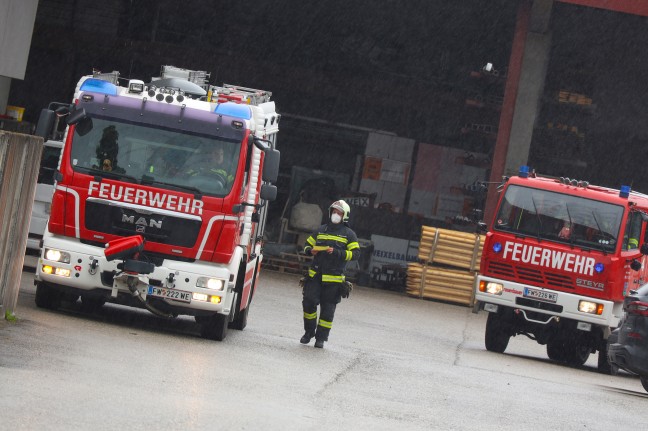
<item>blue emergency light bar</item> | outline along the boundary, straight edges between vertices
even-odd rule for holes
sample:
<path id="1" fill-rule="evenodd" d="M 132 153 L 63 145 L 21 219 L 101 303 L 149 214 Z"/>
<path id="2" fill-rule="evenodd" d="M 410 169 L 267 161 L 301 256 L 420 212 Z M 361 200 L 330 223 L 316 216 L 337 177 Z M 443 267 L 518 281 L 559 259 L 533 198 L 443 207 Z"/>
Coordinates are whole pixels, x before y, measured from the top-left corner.
<path id="1" fill-rule="evenodd" d="M 248 120 L 252 117 L 250 108 L 248 105 L 233 103 L 235 102 L 226 102 L 217 105 L 214 111 L 217 114 Z"/>
<path id="2" fill-rule="evenodd" d="M 117 86 L 111 83 L 106 81 L 93 78 L 88 78 L 90 79 L 85 80 L 80 89 L 81 91 L 85 91 L 99 93 L 108 95 L 113 96 L 117 96 Z"/>

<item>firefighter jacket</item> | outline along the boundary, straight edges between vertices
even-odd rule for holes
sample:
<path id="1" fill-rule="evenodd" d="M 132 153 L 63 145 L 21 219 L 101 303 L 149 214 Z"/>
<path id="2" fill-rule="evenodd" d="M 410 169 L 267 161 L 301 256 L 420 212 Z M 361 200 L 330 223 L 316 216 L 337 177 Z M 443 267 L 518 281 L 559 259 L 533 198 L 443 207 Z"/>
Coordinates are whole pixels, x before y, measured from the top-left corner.
<path id="1" fill-rule="evenodd" d="M 200 167 L 190 169 L 186 174 L 190 176 L 201 175 L 219 175 L 223 177 L 223 179 L 227 181 L 227 184 L 224 184 L 224 186 L 228 186 L 232 184 L 234 180 L 233 175 L 227 173 L 225 169 L 215 167 L 199 166 Z"/>
<path id="2" fill-rule="evenodd" d="M 329 223 L 320 226 L 316 232 L 312 234 L 307 238 L 304 250 L 306 255 L 312 255 L 311 251 L 314 247 L 321 250 L 314 255 L 313 261 L 309 270 L 309 277 L 314 278 L 321 274 L 321 281 L 324 283 L 343 283 L 345 280 L 344 275 L 344 271 L 348 262 L 358 260 L 360 256 L 360 247 L 355 232 L 343 223 L 335 224 Z M 329 254 L 325 249 L 332 246 L 333 252 Z"/>

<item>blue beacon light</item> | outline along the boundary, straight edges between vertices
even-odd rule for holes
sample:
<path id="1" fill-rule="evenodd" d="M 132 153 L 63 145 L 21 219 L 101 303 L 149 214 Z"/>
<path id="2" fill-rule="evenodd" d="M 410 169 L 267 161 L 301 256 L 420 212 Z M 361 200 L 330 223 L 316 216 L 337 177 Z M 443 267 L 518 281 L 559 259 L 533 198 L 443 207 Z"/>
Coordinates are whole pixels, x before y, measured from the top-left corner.
<path id="1" fill-rule="evenodd" d="M 492 248 L 495 253 L 499 253 L 502 249 L 502 244 L 498 242 L 497 242 L 493 244 Z"/>
<path id="2" fill-rule="evenodd" d="M 113 96 L 117 96 L 117 87 L 113 84 L 109 82 L 92 78 L 88 78 L 90 79 L 85 80 L 81 86 L 79 91 L 85 91 L 99 93 L 108 95 Z"/>
<path id="3" fill-rule="evenodd" d="M 628 198 L 630 193 L 631 187 L 626 185 L 622 185 L 620 189 L 619 196 L 623 198 Z"/>
<path id="4" fill-rule="evenodd" d="M 523 165 L 524 166 L 520 166 L 519 173 L 519 177 L 524 178 L 528 178 L 529 174 L 529 166 Z"/>
<path id="5" fill-rule="evenodd" d="M 594 268 L 597 273 L 602 273 L 604 270 L 604 265 L 601 263 L 596 263 Z"/>

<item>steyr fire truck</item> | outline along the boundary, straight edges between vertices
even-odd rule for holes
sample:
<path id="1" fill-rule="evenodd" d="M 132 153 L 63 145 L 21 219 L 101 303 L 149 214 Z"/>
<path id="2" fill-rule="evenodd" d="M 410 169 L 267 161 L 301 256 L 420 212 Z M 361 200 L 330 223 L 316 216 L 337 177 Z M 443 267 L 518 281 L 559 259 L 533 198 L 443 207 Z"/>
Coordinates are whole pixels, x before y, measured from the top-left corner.
<path id="1" fill-rule="evenodd" d="M 246 326 L 248 312 L 258 280 L 268 203 L 276 198 L 279 155 L 276 145 L 279 119 L 270 92 L 231 85 L 216 87 L 207 83 L 208 74 L 164 65 L 160 77 L 147 82 L 131 79 L 122 87 L 118 72 L 85 76 L 79 81 L 72 105 L 41 113 L 41 117 L 65 117 L 67 124 L 47 228 L 44 234 L 41 254 L 35 277 L 37 307 L 57 309 L 63 300 L 82 301 L 83 307 L 91 310 L 102 306 L 106 301 L 144 308 L 159 316 L 171 318 L 181 315 L 194 316 L 204 338 L 223 340 L 229 327 L 241 330 Z"/>
<path id="2" fill-rule="evenodd" d="M 611 331 L 618 326 L 623 313 L 622 306 L 624 296 L 648 280 L 648 247 L 646 233 L 648 206 L 648 196 L 634 192 L 626 185 L 617 190 L 591 185 L 587 182 L 566 178 L 548 178 L 538 176 L 524 165 L 517 176 L 505 179 L 501 186 L 501 194 L 495 216 L 486 234 L 479 274 L 476 280 L 475 293 L 476 303 L 474 311 L 484 310 L 489 312 L 485 332 L 485 345 L 488 351 L 503 353 L 512 335 L 525 335 L 546 347 L 548 358 L 574 366 L 583 366 L 591 353 L 599 351 L 598 370 L 605 373 L 611 372 L 607 357 L 606 341 Z"/>

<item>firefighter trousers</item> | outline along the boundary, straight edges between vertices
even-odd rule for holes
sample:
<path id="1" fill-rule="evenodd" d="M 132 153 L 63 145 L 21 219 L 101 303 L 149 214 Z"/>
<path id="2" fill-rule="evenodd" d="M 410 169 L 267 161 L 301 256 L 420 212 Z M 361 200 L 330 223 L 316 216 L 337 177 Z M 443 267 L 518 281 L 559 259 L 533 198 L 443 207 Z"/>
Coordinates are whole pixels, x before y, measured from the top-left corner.
<path id="1" fill-rule="evenodd" d="M 340 290 L 340 283 L 324 283 L 314 277 L 305 282 L 302 301 L 304 317 L 304 328 L 307 334 L 315 334 L 316 340 L 327 341 L 331 328 L 337 304 L 341 301 Z M 320 310 L 319 321 L 317 314 L 317 308 L 319 304 Z"/>

